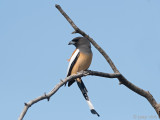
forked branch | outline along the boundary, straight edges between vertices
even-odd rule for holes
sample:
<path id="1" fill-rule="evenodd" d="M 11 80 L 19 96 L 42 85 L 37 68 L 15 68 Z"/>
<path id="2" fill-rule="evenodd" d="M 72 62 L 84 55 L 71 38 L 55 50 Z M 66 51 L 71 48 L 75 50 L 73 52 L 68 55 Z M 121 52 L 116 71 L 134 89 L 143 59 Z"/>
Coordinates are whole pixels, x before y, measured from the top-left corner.
<path id="1" fill-rule="evenodd" d="M 102 48 L 88 35 L 76 26 L 75 24 L 70 18 L 63 10 L 60 6 L 61 5 L 55 5 L 55 6 L 66 19 L 74 29 L 75 31 L 72 33 L 78 33 L 82 35 L 82 36 L 87 38 L 100 53 L 102 54 L 109 64 L 114 72 L 115 73 L 120 73 L 110 58 Z M 146 98 L 155 110 L 157 113 L 160 119 L 160 104 L 158 104 L 154 98 L 149 92 L 142 89 L 136 86 L 130 82 L 121 74 L 120 78 L 119 76 L 118 78 L 119 82 L 127 87 L 131 90 L 142 96 Z"/>
<path id="2" fill-rule="evenodd" d="M 66 19 L 71 25 L 74 29 L 75 31 L 72 33 L 78 33 L 87 38 L 100 53 L 102 54 L 109 64 L 114 72 L 115 73 L 105 73 L 94 71 L 89 71 L 91 70 L 86 71 L 82 71 L 78 73 L 75 75 L 70 76 L 66 78 L 65 79 L 60 81 L 47 95 L 45 92 L 45 94 L 37 98 L 26 103 L 25 104 L 24 108 L 18 119 L 18 120 L 22 120 L 29 108 L 30 107 L 34 104 L 42 100 L 47 99 L 49 101 L 51 96 L 55 94 L 58 90 L 61 87 L 67 82 L 74 79 L 85 76 L 90 75 L 98 76 L 102 77 L 111 78 L 117 78 L 121 84 L 125 85 L 127 87 L 131 90 L 144 97 L 148 100 L 157 113 L 160 118 L 160 104 L 157 104 L 156 100 L 154 98 L 149 92 L 150 91 L 146 91 L 136 86 L 127 80 L 118 70 L 110 58 L 102 48 L 91 38 L 84 32 L 78 28 L 65 12 L 62 9 L 59 5 L 56 5 L 56 7 Z"/>
<path id="3" fill-rule="evenodd" d="M 29 108 L 34 104 L 42 100 L 47 99 L 49 101 L 51 96 L 55 94 L 58 90 L 58 89 L 64 85 L 66 83 L 74 79 L 85 76 L 90 75 L 103 77 L 110 78 L 117 78 L 121 76 L 119 73 L 106 73 L 94 71 L 89 70 L 85 71 L 82 71 L 74 75 L 68 77 L 63 80 L 60 80 L 60 84 L 59 82 L 48 94 L 44 93 L 44 95 L 40 96 L 35 99 L 30 101 L 27 103 L 26 102 L 24 108 L 19 117 L 18 120 L 22 120 L 24 117 Z"/>

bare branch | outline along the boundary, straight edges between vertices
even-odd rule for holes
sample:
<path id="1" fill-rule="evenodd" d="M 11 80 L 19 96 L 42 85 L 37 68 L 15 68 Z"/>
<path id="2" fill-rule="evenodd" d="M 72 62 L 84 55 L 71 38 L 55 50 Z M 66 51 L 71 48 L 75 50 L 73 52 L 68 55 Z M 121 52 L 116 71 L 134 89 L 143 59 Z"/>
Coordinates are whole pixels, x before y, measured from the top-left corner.
<path id="1" fill-rule="evenodd" d="M 112 61 L 106 53 L 93 39 L 88 36 L 90 35 L 88 35 L 77 27 L 74 22 L 70 19 L 68 15 L 64 12 L 60 6 L 61 5 L 57 5 L 57 3 L 55 6 L 61 13 L 66 19 L 74 29 L 75 31 L 71 33 L 78 33 L 87 38 L 93 45 L 104 57 L 110 65 L 112 69 L 115 73 L 116 73 L 120 72 L 118 70 Z"/>
<path id="2" fill-rule="evenodd" d="M 160 119 L 160 106 L 156 101 L 153 96 L 148 92 L 150 91 L 146 91 L 138 87 L 132 83 L 127 80 L 122 74 L 119 78 L 118 76 L 118 78 L 121 84 L 123 84 L 131 90 L 142 96 L 146 98 L 155 110 L 157 113 Z"/>
<path id="3" fill-rule="evenodd" d="M 74 75 L 68 77 L 63 80 L 60 80 L 60 84 L 59 82 L 48 94 L 45 93 L 44 95 L 40 96 L 35 99 L 30 101 L 27 103 L 26 102 L 23 110 L 21 114 L 20 115 L 18 120 L 22 120 L 29 108 L 30 107 L 34 104 L 42 100 L 47 99 L 49 102 L 50 97 L 56 93 L 60 87 L 61 87 L 66 83 L 74 79 L 85 76 L 90 75 L 98 76 L 102 77 L 111 78 L 116 78 L 120 77 L 120 74 L 118 73 L 106 73 L 94 71 L 89 70 L 85 71 L 82 71 Z"/>
<path id="4" fill-rule="evenodd" d="M 149 92 L 150 91 L 146 91 L 136 86 L 130 82 L 121 74 L 120 73 L 112 61 L 103 49 L 91 38 L 84 32 L 78 28 L 65 12 L 62 9 L 59 5 L 56 5 L 56 7 L 66 19 L 71 25 L 74 29 L 75 31 L 72 33 L 78 33 L 90 40 L 90 41 L 93 45 L 104 57 L 107 61 L 111 67 L 112 69 L 115 73 L 105 73 L 94 71 L 89 71 L 91 70 L 86 71 L 82 71 L 78 73 L 75 75 L 70 76 L 64 79 L 65 80 L 60 80 L 60 84 L 59 82 L 47 95 L 45 92 L 45 94 L 41 96 L 36 98 L 37 99 L 32 100 L 25 104 L 24 108 L 21 114 L 20 115 L 18 120 L 22 120 L 29 108 L 30 107 L 34 104 L 42 100 L 47 99 L 49 101 L 51 96 L 55 94 L 58 90 L 61 87 L 67 82 L 71 80 L 75 79 L 79 77 L 83 77 L 88 75 L 92 75 L 97 76 L 109 78 L 118 78 L 119 82 L 138 94 L 144 97 L 149 101 L 152 106 L 156 111 L 160 118 L 160 104 L 157 104 L 156 100 L 154 98 Z"/>
<path id="5" fill-rule="evenodd" d="M 63 10 L 60 6 L 61 5 L 55 5 L 55 6 L 66 19 L 74 29 L 75 31 L 72 33 L 78 33 L 82 35 L 82 36 L 87 38 L 100 53 L 102 54 L 109 64 L 114 72 L 115 73 L 120 73 L 110 58 L 102 48 L 88 35 L 76 26 L 75 24 L 70 18 Z M 140 95 L 146 98 L 150 103 L 157 113 L 160 118 L 160 104 L 157 104 L 157 103 L 153 96 L 148 92 L 136 86 L 130 82 L 122 75 L 119 77 L 118 76 L 118 81 L 119 79 L 120 84 L 123 84 L 130 89 Z"/>

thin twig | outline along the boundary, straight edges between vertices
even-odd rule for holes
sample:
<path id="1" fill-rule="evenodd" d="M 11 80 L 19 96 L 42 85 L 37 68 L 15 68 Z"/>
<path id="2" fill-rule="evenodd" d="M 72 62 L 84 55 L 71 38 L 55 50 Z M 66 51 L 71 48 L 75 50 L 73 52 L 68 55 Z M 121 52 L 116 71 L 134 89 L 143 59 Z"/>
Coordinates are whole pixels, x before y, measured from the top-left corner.
<path id="1" fill-rule="evenodd" d="M 22 120 L 24 117 L 29 108 L 34 104 L 42 100 L 47 99 L 49 102 L 50 97 L 56 93 L 60 87 L 61 87 L 66 83 L 72 80 L 77 78 L 86 76 L 91 75 L 103 77 L 110 78 L 116 78 L 120 77 L 120 74 L 118 73 L 106 73 L 94 71 L 88 70 L 86 71 L 82 71 L 74 75 L 68 77 L 63 80 L 59 81 L 61 82 L 59 83 L 47 94 L 45 93 L 44 95 L 40 96 L 35 99 L 30 101 L 27 103 L 26 102 L 24 108 L 19 117 L 18 120 Z"/>
<path id="2" fill-rule="evenodd" d="M 87 38 L 100 53 L 102 54 L 109 64 L 114 72 L 115 73 L 120 73 L 110 58 L 104 50 L 88 35 L 76 26 L 75 24 L 70 18 L 63 10 L 60 5 L 55 5 L 55 6 L 66 19 L 74 29 L 75 31 L 72 33 L 78 33 L 82 35 L 82 36 Z M 152 95 L 148 92 L 136 86 L 130 82 L 122 75 L 119 77 L 118 78 L 118 79 L 121 85 L 122 84 L 123 84 L 130 89 L 140 95 L 146 98 L 155 110 L 157 113 L 160 119 L 160 104 L 158 104 Z"/>

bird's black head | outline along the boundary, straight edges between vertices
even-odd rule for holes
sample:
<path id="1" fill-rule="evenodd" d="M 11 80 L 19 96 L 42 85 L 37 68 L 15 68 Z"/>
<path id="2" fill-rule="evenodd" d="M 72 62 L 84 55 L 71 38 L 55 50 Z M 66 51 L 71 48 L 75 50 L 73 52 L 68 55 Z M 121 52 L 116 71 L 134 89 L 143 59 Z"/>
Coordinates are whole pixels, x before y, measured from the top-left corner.
<path id="1" fill-rule="evenodd" d="M 73 39 L 69 42 L 68 46 L 69 45 L 75 45 L 75 47 L 78 42 L 80 38 L 83 38 L 81 37 L 77 37 Z"/>
<path id="2" fill-rule="evenodd" d="M 77 48 L 84 46 L 90 46 L 90 43 L 88 39 L 84 37 L 77 37 L 75 38 L 71 41 L 70 41 L 68 45 L 73 45 Z"/>

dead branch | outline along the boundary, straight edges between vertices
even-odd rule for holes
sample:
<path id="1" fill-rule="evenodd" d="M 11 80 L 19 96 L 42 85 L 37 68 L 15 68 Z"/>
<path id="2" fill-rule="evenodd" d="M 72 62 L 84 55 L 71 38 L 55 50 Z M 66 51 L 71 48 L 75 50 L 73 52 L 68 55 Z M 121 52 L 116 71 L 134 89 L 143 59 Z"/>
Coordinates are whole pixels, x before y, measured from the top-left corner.
<path id="1" fill-rule="evenodd" d="M 116 73 L 120 73 L 110 58 L 102 48 L 88 35 L 76 26 L 75 24 L 70 18 L 63 10 L 60 6 L 61 5 L 55 5 L 55 6 L 66 19 L 74 29 L 75 31 L 71 33 L 78 33 L 82 35 L 82 36 L 87 38 L 93 45 L 104 57 L 111 67 L 115 74 Z M 118 77 L 119 82 L 127 87 L 131 90 L 142 96 L 146 98 L 155 110 L 157 113 L 160 119 L 160 104 L 158 104 L 154 98 L 149 91 L 146 91 L 136 86 L 130 82 L 121 74 L 120 77 Z"/>
<path id="2" fill-rule="evenodd" d="M 27 103 L 26 102 L 24 108 L 19 117 L 18 120 L 22 120 L 24 117 L 29 108 L 34 104 L 42 100 L 47 99 L 49 101 L 51 96 L 55 94 L 58 90 L 58 89 L 64 85 L 66 83 L 72 80 L 77 78 L 86 76 L 90 75 L 103 77 L 110 78 L 117 78 L 121 76 L 119 73 L 106 73 L 94 71 L 88 70 L 86 71 L 82 71 L 74 75 L 68 77 L 63 80 L 60 80 L 60 81 L 47 95 L 46 93 L 41 96 L 38 97 L 32 100 Z"/>

